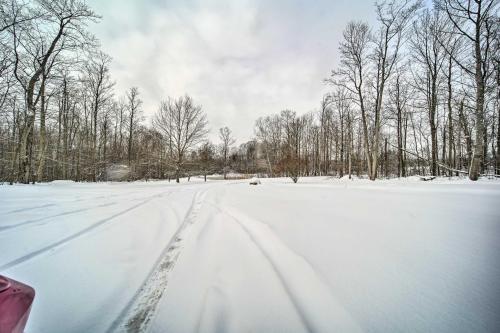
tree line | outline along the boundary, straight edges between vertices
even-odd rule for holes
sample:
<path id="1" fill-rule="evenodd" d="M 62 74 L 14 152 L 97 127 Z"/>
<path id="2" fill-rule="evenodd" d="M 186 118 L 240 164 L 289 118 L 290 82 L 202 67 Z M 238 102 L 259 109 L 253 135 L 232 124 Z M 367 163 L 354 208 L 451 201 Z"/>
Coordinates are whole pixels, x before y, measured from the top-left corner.
<path id="1" fill-rule="evenodd" d="M 498 0 L 436 0 L 431 8 L 415 0 L 396 0 L 380 2 L 375 5 L 377 24 L 371 28 L 366 22 L 352 21 L 345 27 L 339 47 L 338 65 L 326 77 L 325 82 L 332 90 L 318 103 L 320 109 L 303 114 L 288 110 L 257 119 L 254 127 L 255 138 L 236 147 L 234 135 L 228 127 L 219 128 L 217 143 L 207 141 L 208 121 L 204 110 L 188 95 L 163 99 L 149 122 L 145 120 L 140 88 L 133 87 L 118 95 L 110 71 L 111 57 L 100 50 L 99 41 L 88 31 L 88 26 L 102 19 L 82 0 L 5 0 L 0 6 L 0 181 L 28 183 L 64 179 L 79 181 L 96 181 L 114 179 L 113 170 L 117 169 L 122 180 L 145 179 L 176 179 L 185 176 L 220 173 L 225 179 L 229 172 L 291 177 L 295 182 L 301 175 L 366 176 L 371 179 L 415 175 L 466 175 L 474 181 L 481 175 L 500 175 L 500 69 Z"/>
<path id="2" fill-rule="evenodd" d="M 339 63 L 325 80 L 332 92 L 324 97 L 319 110 L 300 116 L 289 110 L 259 119 L 256 125 L 256 134 L 263 145 L 269 173 L 276 175 L 289 175 L 295 182 L 300 175 L 366 175 L 372 180 L 381 177 L 404 177 L 410 175 L 466 175 L 472 180 L 477 180 L 480 175 L 500 175 L 500 45 L 498 5 L 497 0 L 435 0 L 432 7 L 426 7 L 421 1 L 396 0 L 375 3 L 377 24 L 373 27 L 362 21 L 351 21 L 345 27 L 339 47 Z"/>
<path id="3" fill-rule="evenodd" d="M 206 133 L 206 117 L 188 96 L 162 102 L 153 126 L 145 126 L 139 88 L 133 86 L 121 96 L 117 96 L 109 69 L 112 58 L 100 50 L 99 43 L 88 30 L 88 25 L 101 19 L 83 0 L 39 0 L 35 1 L 9 0 L 0 2 L 0 176 L 2 181 L 25 183 L 58 179 L 72 179 L 78 181 L 93 181 L 106 180 L 109 167 L 120 163 L 128 167 L 125 179 L 154 178 L 174 177 L 179 178 L 188 153 Z"/>

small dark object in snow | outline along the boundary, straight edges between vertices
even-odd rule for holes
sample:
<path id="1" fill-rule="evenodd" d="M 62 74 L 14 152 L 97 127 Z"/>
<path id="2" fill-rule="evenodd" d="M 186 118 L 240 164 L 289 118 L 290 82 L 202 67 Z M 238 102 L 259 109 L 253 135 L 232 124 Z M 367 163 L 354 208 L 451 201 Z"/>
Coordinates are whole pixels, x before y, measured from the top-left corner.
<path id="1" fill-rule="evenodd" d="M 9 279 L 0 275 L 0 332 L 19 333 L 23 333 L 30 312 L 35 293 L 34 289 L 26 285 L 11 279 Z"/>
<path id="2" fill-rule="evenodd" d="M 261 184 L 260 180 L 257 178 L 255 177 L 251 179 L 249 183 L 251 185 L 257 185 Z"/>
<path id="3" fill-rule="evenodd" d="M 424 181 L 430 181 L 435 179 L 437 177 L 433 176 L 424 176 L 419 178 L 421 179 L 419 180 Z"/>

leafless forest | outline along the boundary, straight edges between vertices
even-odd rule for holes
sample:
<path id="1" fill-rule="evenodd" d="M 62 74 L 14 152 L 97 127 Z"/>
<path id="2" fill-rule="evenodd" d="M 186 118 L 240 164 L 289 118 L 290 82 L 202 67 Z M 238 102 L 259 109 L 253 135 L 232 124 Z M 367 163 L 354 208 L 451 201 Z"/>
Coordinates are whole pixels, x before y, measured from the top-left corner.
<path id="1" fill-rule="evenodd" d="M 204 109 L 190 95 L 165 97 L 152 117 L 145 117 L 141 99 L 141 87 L 132 87 L 127 91 L 116 91 L 110 69 L 111 57 L 100 50 L 99 43 L 88 30 L 89 24 L 98 24 L 101 19 L 83 0 L 1 0 L 0 16 L 0 181 L 29 183 L 63 179 L 79 181 L 100 181 L 109 179 L 113 167 L 126 170 L 125 180 L 174 178 L 215 173 L 226 175 L 229 171 L 291 177 L 295 180 L 304 175 L 366 175 L 371 179 L 417 175 L 451 176 L 464 175 L 475 181 L 482 175 L 500 175 L 500 46 L 498 0 L 436 0 L 431 8 L 418 1 L 396 0 L 377 3 L 373 9 L 378 21 L 374 27 L 355 20 L 346 25 L 339 48 L 341 59 L 332 59 L 332 72 L 325 73 L 324 82 L 332 91 L 317 103 L 316 112 L 286 110 L 255 120 L 255 139 L 237 146 L 230 128 L 220 128 L 217 142 L 206 141 L 209 127 Z"/>

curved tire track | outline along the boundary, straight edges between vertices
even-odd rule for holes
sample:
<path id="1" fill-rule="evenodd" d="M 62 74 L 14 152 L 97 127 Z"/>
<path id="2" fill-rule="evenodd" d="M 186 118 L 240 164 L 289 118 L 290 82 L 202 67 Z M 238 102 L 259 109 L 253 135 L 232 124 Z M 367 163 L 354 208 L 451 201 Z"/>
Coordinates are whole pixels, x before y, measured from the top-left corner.
<path id="1" fill-rule="evenodd" d="M 350 315 L 331 295 L 330 289 L 310 264 L 304 258 L 293 251 L 264 223 L 253 219 L 237 211 L 229 211 L 207 201 L 213 207 L 236 222 L 247 235 L 252 243 L 259 249 L 263 256 L 267 260 L 283 287 L 298 315 L 308 332 L 361 332 L 359 325 L 352 319 Z"/>

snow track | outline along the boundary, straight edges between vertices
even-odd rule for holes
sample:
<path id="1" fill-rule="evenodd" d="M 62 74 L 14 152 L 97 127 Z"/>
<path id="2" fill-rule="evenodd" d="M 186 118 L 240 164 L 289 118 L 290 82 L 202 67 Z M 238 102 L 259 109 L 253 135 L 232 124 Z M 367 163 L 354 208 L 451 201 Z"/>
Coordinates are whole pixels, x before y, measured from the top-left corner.
<path id="1" fill-rule="evenodd" d="M 55 206 L 55 204 L 45 204 L 43 205 L 29 207 L 17 209 L 12 210 L 5 213 L 5 215 L 16 213 L 24 212 L 32 210 L 36 210 L 50 207 Z"/>
<path id="2" fill-rule="evenodd" d="M 182 242 L 188 232 L 189 226 L 194 223 L 198 212 L 203 203 L 204 191 L 197 191 L 194 196 L 192 203 L 183 221 L 162 252 L 156 263 L 139 290 L 129 302 L 109 328 L 107 332 L 145 332 L 151 319 L 154 315 L 158 303 L 161 298 L 168 283 L 169 276 L 181 252 Z"/>
<path id="3" fill-rule="evenodd" d="M 56 214 L 20 222 L 18 223 L 5 226 L 0 226 L 0 233 L 5 231 L 14 229 L 28 225 L 35 224 L 45 224 L 39 222 L 48 221 L 45 223 L 54 222 L 56 218 L 75 214 L 85 212 L 91 211 L 95 209 L 112 206 L 118 204 L 115 202 L 109 202 L 103 204 L 95 205 L 83 208 L 71 210 Z M 49 207 L 52 205 L 47 205 L 43 206 L 36 207 L 38 208 L 45 207 Z"/>
<path id="4" fill-rule="evenodd" d="M 13 260 L 1 265 L 0 267 L 0 271 L 3 271 L 24 263 L 48 252 L 52 252 L 76 239 L 77 239 L 86 235 L 105 224 L 112 222 L 116 218 L 126 214 L 131 211 L 139 207 L 140 207 L 154 199 L 170 192 L 163 192 L 165 193 L 156 194 L 145 199 L 119 212 L 98 221 L 83 229 L 64 238 L 33 251 Z M 89 210 L 91 208 L 88 208 L 76 211 L 72 211 L 72 213 L 80 212 Z M 69 215 L 69 211 L 65 213 L 56 215 L 57 216 Z M 109 204 L 94 206 L 96 207 L 102 207 L 109 206 Z M 48 217 L 43 219 L 50 218 Z"/>
<path id="5" fill-rule="evenodd" d="M 305 259 L 294 252 L 282 242 L 268 226 L 245 215 L 233 209 L 224 209 L 210 202 L 210 205 L 235 221 L 248 236 L 251 241 L 262 253 L 281 283 L 296 311 L 308 332 L 362 332 L 360 328 L 338 302 L 334 299 L 328 286 L 309 263 Z"/>

